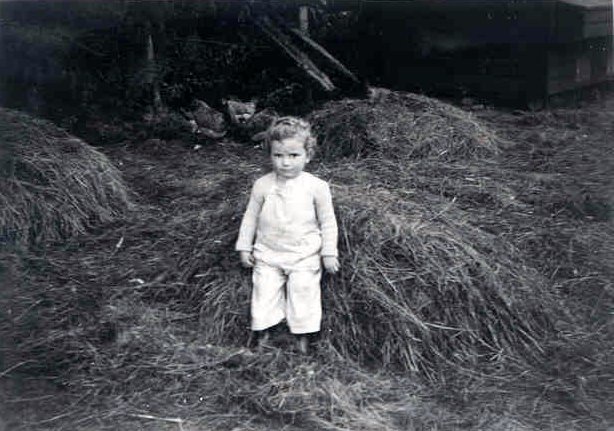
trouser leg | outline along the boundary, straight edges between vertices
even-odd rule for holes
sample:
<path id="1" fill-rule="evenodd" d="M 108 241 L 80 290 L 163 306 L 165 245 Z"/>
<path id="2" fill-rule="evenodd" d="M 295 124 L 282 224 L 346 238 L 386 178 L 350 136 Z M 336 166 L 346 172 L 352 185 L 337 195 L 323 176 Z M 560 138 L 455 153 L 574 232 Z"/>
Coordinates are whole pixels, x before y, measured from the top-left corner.
<path id="1" fill-rule="evenodd" d="M 291 332 L 295 334 L 304 334 L 316 332 L 320 330 L 322 314 L 320 281 L 321 277 L 321 269 L 309 269 L 293 270 L 288 273 L 287 287 L 286 318 Z"/>
<path id="2" fill-rule="evenodd" d="M 257 263 L 253 271 L 252 279 L 253 283 L 251 303 L 251 328 L 255 331 L 260 331 L 274 326 L 283 320 L 285 316 L 285 301 L 284 285 L 286 281 L 286 277 L 281 269 L 277 268 L 261 263 Z"/>

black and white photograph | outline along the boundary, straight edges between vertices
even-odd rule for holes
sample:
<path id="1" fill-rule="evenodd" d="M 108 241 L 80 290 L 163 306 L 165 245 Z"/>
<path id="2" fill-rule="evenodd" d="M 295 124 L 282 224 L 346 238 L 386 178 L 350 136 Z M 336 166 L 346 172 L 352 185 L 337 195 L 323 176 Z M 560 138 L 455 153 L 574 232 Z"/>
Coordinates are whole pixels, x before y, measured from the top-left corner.
<path id="1" fill-rule="evenodd" d="M 614 0 L 0 0 L 0 431 L 614 431 Z"/>

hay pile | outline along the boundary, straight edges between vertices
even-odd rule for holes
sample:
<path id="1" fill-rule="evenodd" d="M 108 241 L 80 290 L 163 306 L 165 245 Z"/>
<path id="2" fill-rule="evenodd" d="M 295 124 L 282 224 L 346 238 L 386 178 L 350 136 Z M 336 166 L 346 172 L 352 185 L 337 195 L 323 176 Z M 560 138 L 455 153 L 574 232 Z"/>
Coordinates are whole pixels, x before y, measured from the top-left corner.
<path id="1" fill-rule="evenodd" d="M 509 232 L 511 216 L 494 223 L 500 213 L 519 214 L 529 206 L 516 198 L 515 183 L 500 174 L 494 156 L 499 152 L 494 135 L 462 111 L 440 102 L 412 95 L 392 94 L 370 102 L 347 100 L 332 102 L 313 114 L 326 158 L 333 148 L 327 140 L 332 130 L 352 145 L 344 148 L 346 158 L 316 165 L 316 174 L 331 181 L 341 229 L 341 253 L 344 269 L 339 277 L 328 279 L 325 289 L 326 327 L 336 348 L 345 355 L 363 362 L 414 371 L 434 377 L 444 364 L 465 368 L 504 360 L 539 357 L 544 337 L 550 331 L 549 317 L 555 304 L 546 282 L 513 244 L 499 233 L 502 225 Z M 257 165 L 251 165 L 245 160 L 233 162 L 224 186 L 234 191 L 207 212 L 207 226 L 197 240 L 199 254 L 187 248 L 180 259 L 188 270 L 182 274 L 198 274 L 196 289 L 202 292 L 201 323 L 206 329 L 207 342 L 222 344 L 244 339 L 249 317 L 246 313 L 250 290 L 248 277 L 238 271 L 228 271 L 224 262 L 236 260 L 232 249 L 250 181 L 259 174 Z M 421 118 L 425 110 L 436 125 L 446 123 L 455 130 L 453 135 L 422 130 L 420 123 L 412 123 L 412 136 L 399 129 L 390 132 L 387 141 L 368 142 L 354 127 L 362 121 L 366 130 L 374 130 L 389 119 L 389 111 L 399 112 L 401 106 L 405 115 Z M 318 127 L 317 119 L 334 119 Z M 351 117 L 343 117 L 349 106 L 352 110 Z M 428 137 L 428 143 L 419 140 L 420 134 Z"/>
<path id="2" fill-rule="evenodd" d="M 88 145 L 48 122 L 33 118 L 25 114 L 6 109 L 0 109 L 0 230 L 3 238 L 1 242 L 5 244 L 37 245 L 49 241 L 58 241 L 82 233 L 96 223 L 107 222 L 121 215 L 129 206 L 128 192 L 119 172 L 105 156 Z"/>
<path id="3" fill-rule="evenodd" d="M 354 360 L 422 373 L 434 378 L 444 364 L 462 368 L 538 356 L 543 338 L 547 332 L 551 300 L 542 280 L 512 244 L 476 223 L 468 208 L 476 205 L 489 216 L 516 203 L 499 191 L 508 185 L 476 188 L 471 190 L 447 175 L 471 162 L 477 170 L 477 157 L 492 165 L 491 155 L 497 152 L 494 139 L 485 141 L 490 132 L 469 118 L 454 120 L 463 112 L 430 99 L 395 95 L 395 99 L 372 102 L 383 113 L 390 109 L 389 102 L 414 110 L 417 118 L 427 104 L 436 123 L 446 122 L 457 130 L 450 141 L 448 134 L 430 136 L 429 148 L 447 148 L 451 151 L 425 154 L 402 150 L 413 142 L 402 132 L 387 141 L 388 150 L 398 148 L 395 159 L 376 152 L 356 162 L 346 160 L 314 166 L 318 175 L 331 181 L 341 230 L 340 242 L 343 270 L 340 276 L 326 280 L 325 294 L 326 319 L 324 324 L 336 349 Z M 155 173 L 156 193 L 150 196 L 170 203 L 162 212 L 150 211 L 94 239 L 77 271 L 62 270 L 63 283 L 46 287 L 46 297 L 57 288 L 58 298 L 84 284 L 88 293 L 103 296 L 89 302 L 100 304 L 128 291 L 151 304 L 164 303 L 173 310 L 198 319 L 206 342 L 222 345 L 244 345 L 248 340 L 249 273 L 239 268 L 233 246 L 252 180 L 264 172 L 253 150 L 229 145 L 162 162 L 169 166 Z M 95 318 L 86 317 L 76 333 L 69 322 L 84 314 L 67 310 L 54 344 L 71 344 L 100 330 Z M 338 101 L 313 114 L 317 118 L 333 110 L 344 111 L 348 104 L 367 102 Z M 48 257 L 59 268 L 66 267 L 70 253 L 66 250 Z M 456 203 L 454 187 L 465 190 L 462 206 Z M 90 356 L 86 349 L 65 362 Z M 87 314 L 105 322 L 104 312 Z M 444 170 L 451 154 L 457 163 Z M 413 132 L 429 135 L 418 126 L 414 123 Z M 137 179 L 144 171 L 134 169 L 132 176 Z M 383 122 L 367 123 L 368 130 Z M 337 130 L 344 130 L 345 123 L 337 123 Z M 491 205 L 480 205 L 480 200 L 487 200 Z M 427 170 L 429 186 L 424 186 Z M 131 180 L 139 191 L 139 181 Z"/>
<path id="4" fill-rule="evenodd" d="M 434 99 L 410 93 L 393 92 L 385 89 L 373 88 L 369 99 L 365 100 L 348 99 L 330 102 L 308 116 L 319 138 L 320 156 L 326 160 L 330 161 L 343 157 L 362 157 L 373 156 L 396 161 L 423 158 L 434 158 L 447 161 L 459 159 L 465 160 L 495 154 L 498 150 L 495 136 L 465 111 Z"/>
<path id="5" fill-rule="evenodd" d="M 44 258 L 12 256 L 16 262 L 23 258 L 15 293 L 3 292 L 2 309 L 12 309 L 12 316 L 0 316 L 0 332 L 13 331 L 14 353 L 29 361 L 20 368 L 55 376 L 83 398 L 87 411 L 96 411 L 98 400 L 105 400 L 103 422 L 129 416 L 138 422 L 154 411 L 157 417 L 192 418 L 183 425 L 253 429 L 301 425 L 308 429 L 380 429 L 435 428 L 444 421 L 424 422 L 429 404 L 413 398 L 406 370 L 440 383 L 460 373 L 475 376 L 511 368 L 525 370 L 552 354 L 554 346 L 569 342 L 555 333 L 562 321 L 575 322 L 560 297 L 592 276 L 602 288 L 607 280 L 600 269 L 611 247 L 612 230 L 575 218 L 573 210 L 552 215 L 553 200 L 566 202 L 567 190 L 551 195 L 559 178 L 568 178 L 569 172 L 526 172 L 526 158 L 510 156 L 518 147 L 503 142 L 474 116 L 435 100 L 408 94 L 385 92 L 369 101 L 344 100 L 330 103 L 312 114 L 322 147 L 322 158 L 310 166 L 314 173 L 331 182 L 339 225 L 342 270 L 338 276 L 324 278 L 324 329 L 315 358 L 299 358 L 291 351 L 291 337 L 278 334 L 273 347 L 258 357 L 249 348 L 250 272 L 241 269 L 233 247 L 252 181 L 265 172 L 260 150 L 233 143 L 191 151 L 178 145 L 175 156 L 157 158 L 126 147 L 108 151 L 123 163 L 124 175 L 144 201 L 140 211 L 89 236 L 48 251 Z M 397 374 L 392 377 L 371 378 L 363 373 L 364 367 Z M 612 298 L 605 289 L 601 298 Z"/>
<path id="6" fill-rule="evenodd" d="M 256 165 L 229 154 L 225 162 L 215 163 L 214 152 L 198 154 L 188 153 L 181 157 L 164 159 L 168 164 L 165 169 L 153 169 L 146 158 L 118 149 L 121 154 L 111 154 L 113 158 L 122 157 L 124 167 L 131 168 L 127 179 L 142 196 L 169 205 L 165 207 L 154 206 L 143 199 L 135 211 L 127 213 L 124 218 L 101 225 L 87 236 L 76 237 L 46 250 L 44 257 L 30 253 L 6 254 L 16 272 L 15 284 L 0 293 L 1 306 L 11 314 L 0 314 L 0 332 L 10 334 L 15 347 L 9 356 L 28 358 L 28 365 L 22 368 L 38 373 L 60 373 L 79 363 L 90 363 L 97 354 L 93 346 L 102 347 L 116 339 L 117 329 L 121 324 L 108 315 L 107 305 L 124 297 L 139 298 L 154 306 L 161 303 L 178 312 L 185 313 L 197 322 L 207 290 L 196 285 L 201 273 L 206 273 L 209 265 L 218 272 L 230 271 L 240 277 L 235 254 L 228 246 L 234 239 L 241 207 L 228 199 L 228 192 L 235 200 L 243 198 L 249 187 L 249 179 L 231 175 L 239 163 L 244 163 L 246 172 L 259 169 Z M 211 212 L 236 212 L 237 216 L 222 217 L 213 225 Z M 189 178 L 197 167 L 207 181 L 195 181 Z M 146 180 L 142 179 L 143 172 L 151 172 L 152 176 Z M 242 331 L 244 342 L 248 332 Z M 225 310 L 221 307 L 218 312 L 223 314 Z"/>
<path id="7" fill-rule="evenodd" d="M 443 361 L 459 366 L 474 367 L 486 361 L 497 362 L 497 355 L 539 355 L 540 345 L 547 330 L 549 307 L 543 281 L 536 272 L 530 269 L 517 249 L 494 235 L 474 225 L 469 214 L 424 192 L 378 188 L 367 191 L 357 185 L 339 190 L 338 202 L 344 243 L 344 263 L 347 273 L 329 289 L 336 303 L 329 324 L 344 340 L 342 348 L 385 364 L 401 364 L 404 368 L 429 373 L 437 371 Z M 367 339 L 378 339 L 378 345 L 368 344 Z M 355 312 L 344 314 L 339 312 L 349 309 Z"/>

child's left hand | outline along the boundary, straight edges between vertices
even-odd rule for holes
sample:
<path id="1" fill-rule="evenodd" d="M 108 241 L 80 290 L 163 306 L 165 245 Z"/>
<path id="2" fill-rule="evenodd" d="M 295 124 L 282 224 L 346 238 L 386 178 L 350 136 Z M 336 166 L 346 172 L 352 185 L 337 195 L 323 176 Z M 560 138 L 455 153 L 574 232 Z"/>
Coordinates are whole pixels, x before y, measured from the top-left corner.
<path id="1" fill-rule="evenodd" d="M 340 266 L 338 258 L 335 256 L 325 256 L 321 259 L 323 260 L 323 265 L 327 272 L 333 274 L 337 272 L 339 270 Z"/>

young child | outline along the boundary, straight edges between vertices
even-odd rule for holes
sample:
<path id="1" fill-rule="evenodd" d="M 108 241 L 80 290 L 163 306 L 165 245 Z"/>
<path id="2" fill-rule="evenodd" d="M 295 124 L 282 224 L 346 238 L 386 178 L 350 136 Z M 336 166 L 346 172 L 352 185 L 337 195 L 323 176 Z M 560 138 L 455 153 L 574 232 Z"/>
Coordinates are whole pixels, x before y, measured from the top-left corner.
<path id="1" fill-rule="evenodd" d="M 265 145 L 270 154 L 272 171 L 255 181 L 247 208 L 243 217 L 236 246 L 243 266 L 253 268 L 253 286 L 251 302 L 251 329 L 258 332 L 261 343 L 268 338 L 267 330 L 285 319 L 291 333 L 297 335 L 298 349 L 306 354 L 308 346 L 308 334 L 319 332 L 322 314 L 320 285 L 322 264 L 329 273 L 336 273 L 339 268 L 337 245 L 337 225 L 328 183 L 303 170 L 314 154 L 316 142 L 308 122 L 294 117 L 281 117 L 272 123 L 266 133 Z"/>

